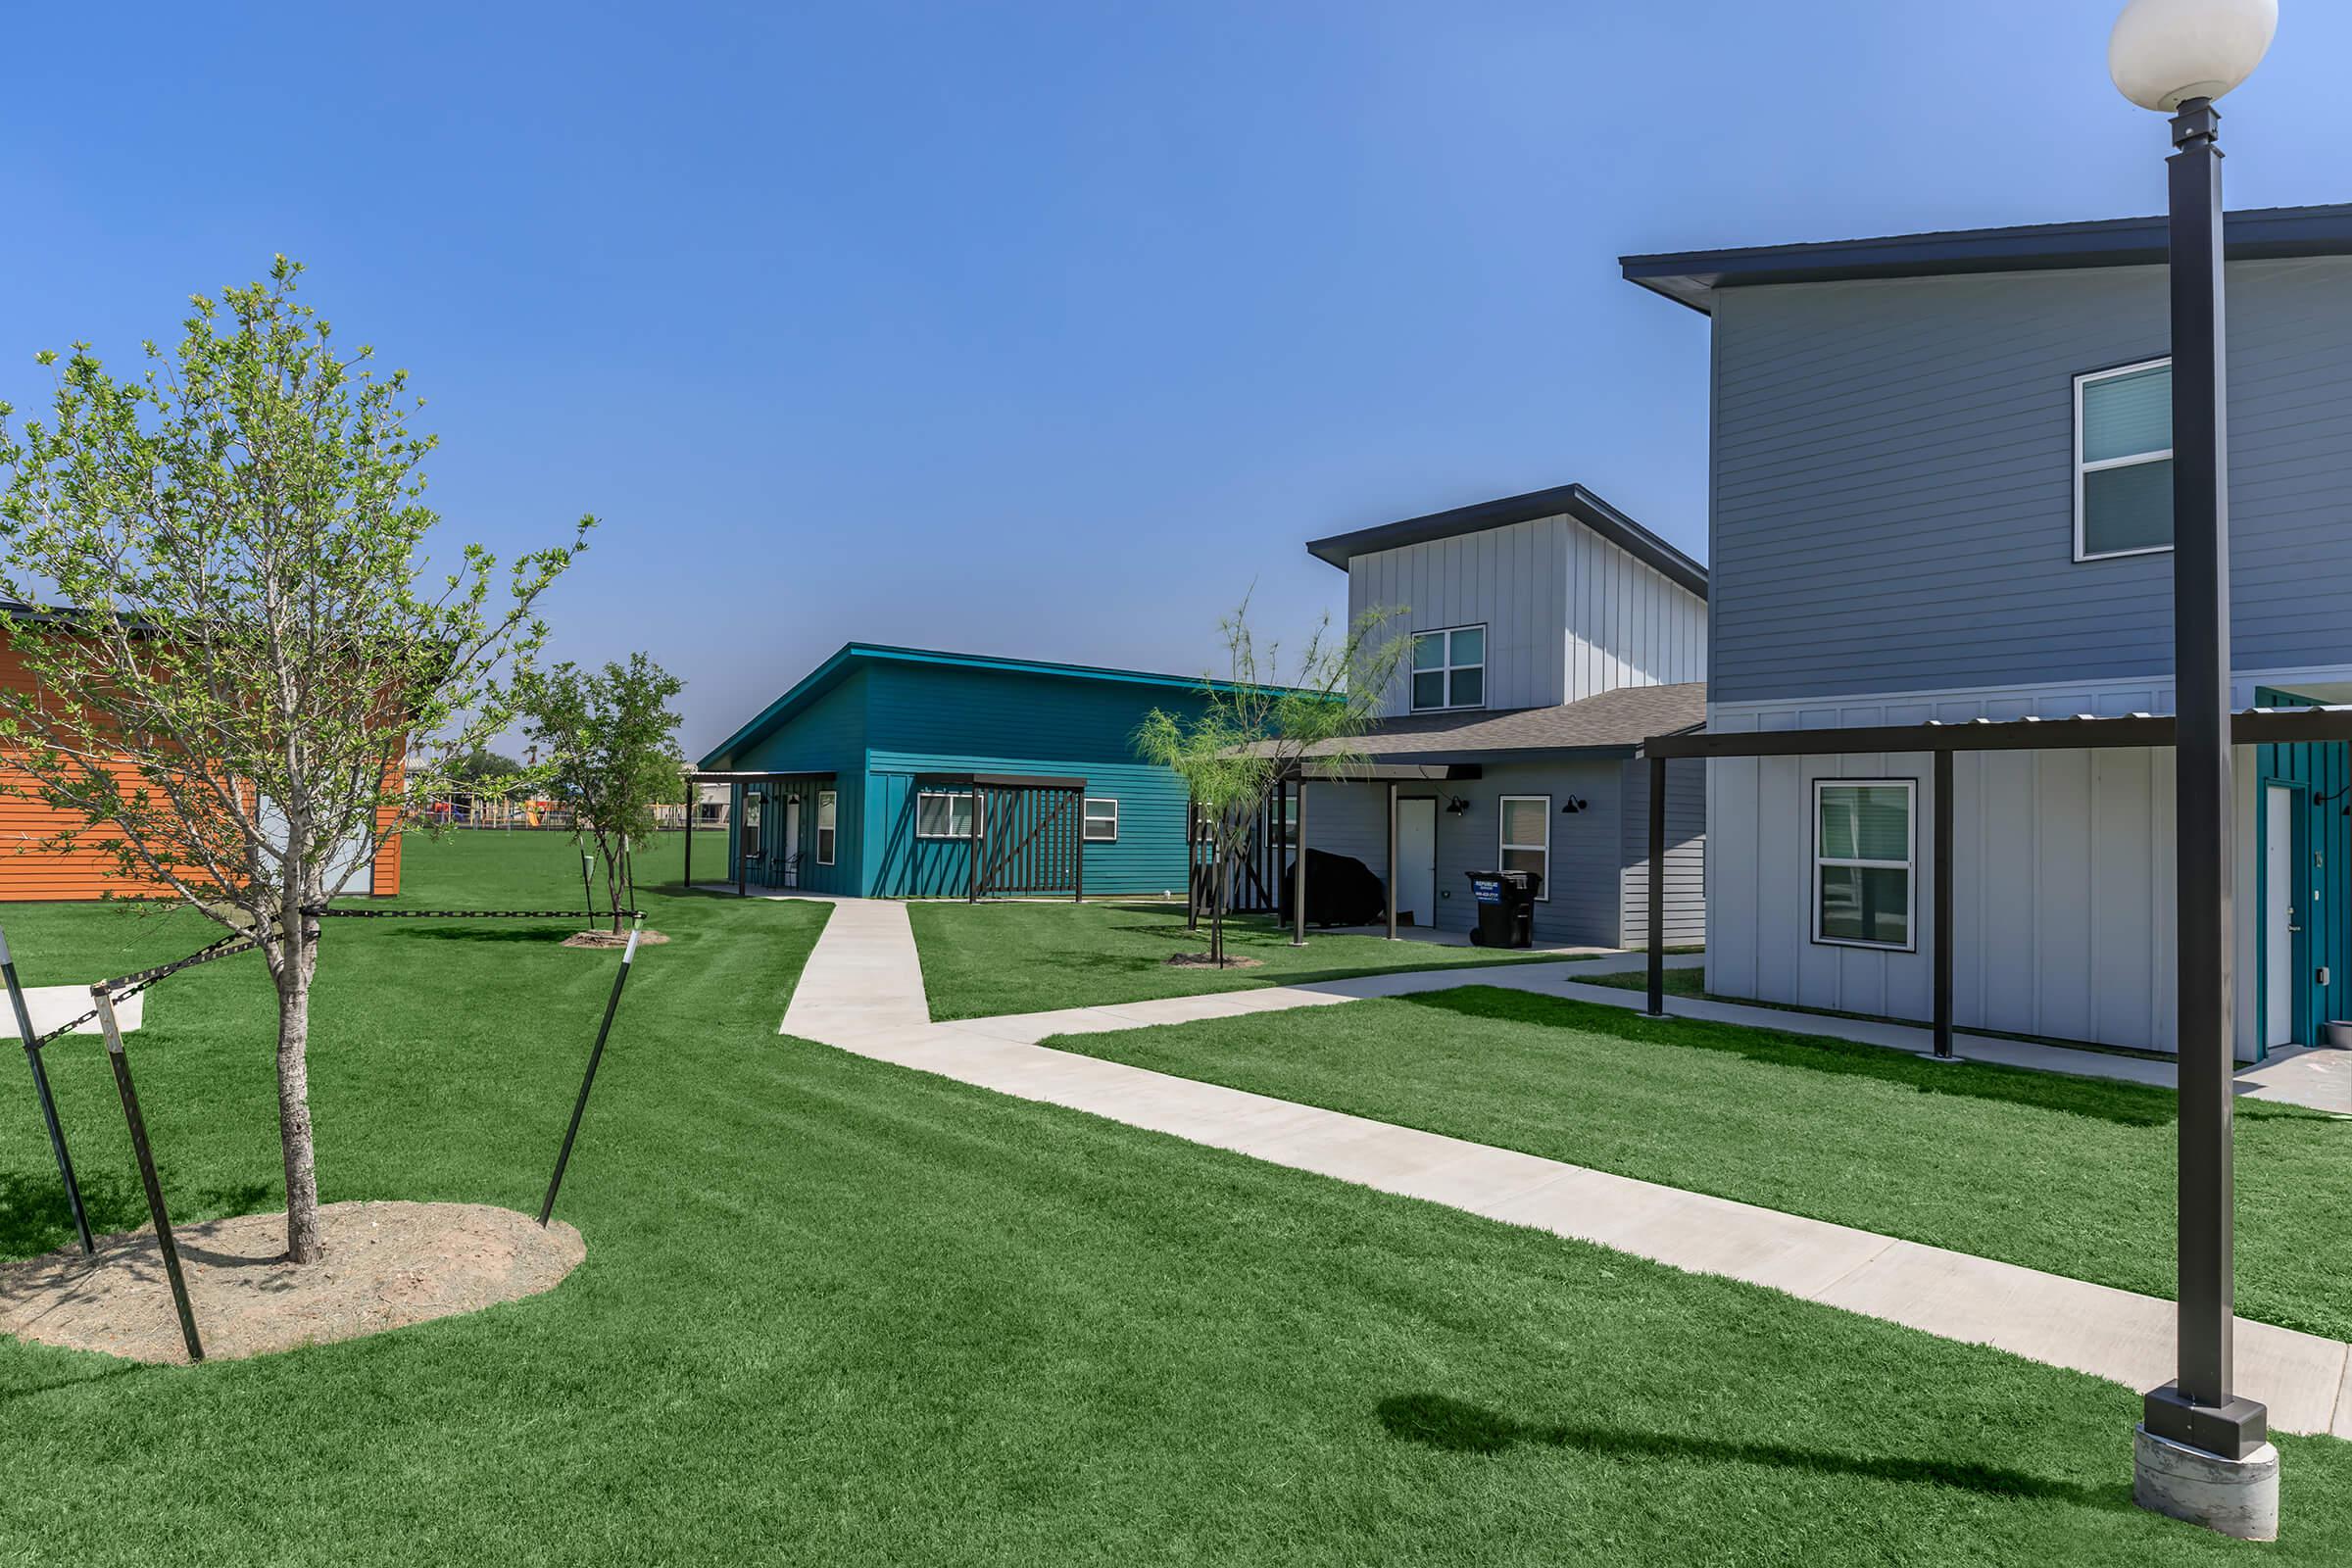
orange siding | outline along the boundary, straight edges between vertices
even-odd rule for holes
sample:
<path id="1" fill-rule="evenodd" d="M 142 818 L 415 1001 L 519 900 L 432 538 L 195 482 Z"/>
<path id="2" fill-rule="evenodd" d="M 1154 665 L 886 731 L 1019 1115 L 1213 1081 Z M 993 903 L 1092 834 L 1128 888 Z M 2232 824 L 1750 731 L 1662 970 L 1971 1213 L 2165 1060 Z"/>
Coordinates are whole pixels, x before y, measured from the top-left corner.
<path id="1" fill-rule="evenodd" d="M 120 897 L 150 896 L 171 892 L 164 884 L 113 876 L 114 857 L 107 847 L 120 837 L 108 830 L 83 828 L 79 836 L 86 845 L 58 850 L 41 841 L 79 821 L 74 814 L 55 810 L 35 799 L 0 794 L 0 903 L 95 900 L 110 894 Z M 371 894 L 389 896 L 399 893 L 400 842 L 397 835 L 388 841 L 372 867 Z M 14 650 L 0 644 L 0 688 L 30 689 L 34 683 Z M 12 786 L 30 783 L 24 774 L 0 760 L 0 781 Z M 387 807 L 379 819 L 387 826 L 398 814 Z"/>

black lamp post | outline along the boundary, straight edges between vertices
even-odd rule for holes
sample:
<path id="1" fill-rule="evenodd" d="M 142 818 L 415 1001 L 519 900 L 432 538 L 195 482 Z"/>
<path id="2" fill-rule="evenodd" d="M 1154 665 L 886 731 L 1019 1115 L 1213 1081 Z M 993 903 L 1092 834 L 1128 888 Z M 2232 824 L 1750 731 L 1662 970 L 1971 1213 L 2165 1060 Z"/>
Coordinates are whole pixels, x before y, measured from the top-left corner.
<path id="1" fill-rule="evenodd" d="M 2110 50 L 2111 74 L 2128 99 L 2174 117 L 2169 179 L 2175 508 L 2174 529 L 2177 774 L 2177 1038 L 2179 1094 L 2178 1377 L 2145 1396 L 2136 1492 L 2143 1504 L 2241 1535 L 2276 1535 L 2277 1469 L 2264 1406 L 2234 1389 L 2232 1109 L 2235 1031 L 2233 975 L 2236 829 L 2232 751 L 2224 221 L 2216 100 L 2242 82 L 2266 54 L 2277 24 L 2277 0 L 2133 0 L 2118 21 Z"/>

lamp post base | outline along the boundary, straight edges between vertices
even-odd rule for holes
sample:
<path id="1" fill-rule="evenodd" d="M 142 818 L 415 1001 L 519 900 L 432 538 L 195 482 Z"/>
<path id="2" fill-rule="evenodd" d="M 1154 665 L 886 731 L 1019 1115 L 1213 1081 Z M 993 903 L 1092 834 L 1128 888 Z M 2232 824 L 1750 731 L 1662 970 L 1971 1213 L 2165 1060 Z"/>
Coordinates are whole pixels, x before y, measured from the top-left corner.
<path id="1" fill-rule="evenodd" d="M 2278 1539 L 2279 1508 L 2279 1457 L 2276 1446 L 2266 1442 L 2238 1460 L 2227 1458 L 2151 1434 L 2144 1426 L 2135 1429 L 2133 1497 L 2141 1508 L 2197 1525 L 2235 1539 L 2267 1543 Z"/>

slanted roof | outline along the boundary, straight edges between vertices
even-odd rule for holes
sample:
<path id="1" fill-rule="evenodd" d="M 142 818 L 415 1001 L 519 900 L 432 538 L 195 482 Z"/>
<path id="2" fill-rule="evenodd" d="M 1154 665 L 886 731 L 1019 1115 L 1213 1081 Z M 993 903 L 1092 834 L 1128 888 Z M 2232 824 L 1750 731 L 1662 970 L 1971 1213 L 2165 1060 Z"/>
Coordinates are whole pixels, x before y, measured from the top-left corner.
<path id="1" fill-rule="evenodd" d="M 1948 231 L 1821 242 L 1621 257 L 1625 278 L 1707 315 L 1719 289 L 1773 284 L 2158 265 L 2168 261 L 2168 225 L 2163 218 L 2129 219 Z M 2226 216 L 2226 255 L 2230 261 L 2352 255 L 2352 204 L 2240 211 Z"/>
<path id="2" fill-rule="evenodd" d="M 1583 486 L 1574 483 L 1320 538 L 1307 545 L 1310 555 L 1345 570 L 1354 556 L 1481 531 L 1557 515 L 1568 515 L 1704 600 L 1709 590 L 1706 568 Z"/>
<path id="3" fill-rule="evenodd" d="M 1379 762 L 1502 760 L 1518 755 L 1566 753 L 1593 757 L 1632 756 L 1648 739 L 1700 726 L 1705 720 L 1705 683 L 1623 687 L 1564 705 L 1540 708 L 1403 715 L 1383 721 L 1358 744 L 1332 743 L 1308 750 L 1308 758 L 1353 753 Z"/>
<path id="4" fill-rule="evenodd" d="M 755 742 L 800 712 L 845 678 L 855 667 L 881 662 L 972 669 L 1198 691 L 1231 689 L 1230 684 L 1206 678 L 1042 661 L 966 654 L 853 642 L 847 644 L 723 742 L 703 756 L 699 767 L 713 770 L 719 760 Z"/>

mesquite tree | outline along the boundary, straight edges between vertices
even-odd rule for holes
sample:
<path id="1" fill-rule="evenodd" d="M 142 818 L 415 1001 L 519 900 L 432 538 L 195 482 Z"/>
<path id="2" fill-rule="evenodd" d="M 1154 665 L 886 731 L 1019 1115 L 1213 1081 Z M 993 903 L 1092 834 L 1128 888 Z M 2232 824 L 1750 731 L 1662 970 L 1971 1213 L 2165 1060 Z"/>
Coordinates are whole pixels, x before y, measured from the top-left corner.
<path id="1" fill-rule="evenodd" d="M 184 904 L 258 940 L 277 997 L 276 1073 L 290 1259 L 308 1263 L 321 1254 L 306 1063 L 319 909 L 348 883 L 443 784 L 425 754 L 464 755 L 512 722 L 513 677 L 545 636 L 531 607 L 583 545 L 586 517 L 567 544 L 522 556 L 506 570 L 480 546 L 466 546 L 451 571 L 431 573 L 422 556 L 436 515 L 419 502 L 433 437 L 413 431 L 405 372 L 375 373 L 368 348 L 341 352 L 327 323 L 294 299 L 300 268 L 278 257 L 268 281 L 195 298 L 175 351 L 146 343 L 140 374 L 116 377 L 84 344 L 37 358 L 57 370 L 50 416 L 16 425 L 0 404 L 0 635 L 30 680 L 0 692 L 0 788 L 49 807 L 59 824 L 45 847 L 99 853 L 127 897 Z"/>
<path id="2" fill-rule="evenodd" d="M 1397 611 L 1374 608 L 1359 615 L 1343 634 L 1335 634 L 1328 614 L 1316 624 L 1291 677 L 1282 678 L 1279 644 L 1259 644 L 1249 622 L 1248 599 L 1219 624 L 1227 650 L 1227 675 L 1203 678 L 1201 709 L 1189 718 L 1153 709 L 1134 735 L 1138 755 L 1182 776 L 1198 808 L 1200 830 L 1210 849 L 1211 962 L 1224 967 L 1224 914 L 1230 899 L 1230 873 L 1283 784 L 1310 766 L 1317 776 L 1343 778 L 1363 762 L 1362 744 L 1396 676 L 1409 640 L 1389 632 Z"/>
<path id="3" fill-rule="evenodd" d="M 631 848 L 655 830 L 655 807 L 675 798 L 684 761 L 673 736 L 681 719 L 669 707 L 684 685 L 638 652 L 625 664 L 608 662 L 600 674 L 584 671 L 567 662 L 529 675 L 522 684 L 522 704 L 530 736 L 548 752 L 546 788 L 552 800 L 572 808 L 574 844 L 592 840 L 603 861 L 612 932 L 621 932 L 627 888 L 626 861 Z"/>

